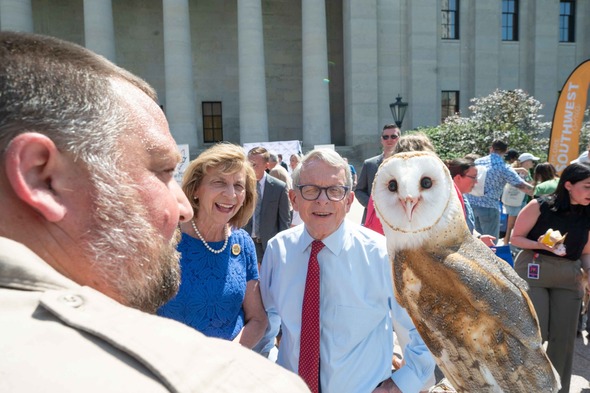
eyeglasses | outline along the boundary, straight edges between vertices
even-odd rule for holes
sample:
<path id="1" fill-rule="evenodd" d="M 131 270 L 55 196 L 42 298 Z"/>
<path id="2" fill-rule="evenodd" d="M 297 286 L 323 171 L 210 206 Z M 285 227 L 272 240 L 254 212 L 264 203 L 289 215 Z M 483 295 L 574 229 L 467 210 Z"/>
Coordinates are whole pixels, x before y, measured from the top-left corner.
<path id="1" fill-rule="evenodd" d="M 325 191 L 327 198 L 331 201 L 337 202 L 343 200 L 349 190 L 349 186 L 339 186 L 321 187 L 314 185 L 298 185 L 297 187 L 301 193 L 303 199 L 310 201 L 316 201 L 320 196 L 322 191 Z"/>
<path id="2" fill-rule="evenodd" d="M 467 177 L 473 179 L 473 180 L 477 180 L 477 176 L 465 175 L 463 175 L 463 177 Z"/>
<path id="3" fill-rule="evenodd" d="M 399 137 L 399 135 L 395 134 L 391 135 L 383 135 L 381 136 L 383 140 L 389 140 L 391 138 L 393 140 L 398 139 Z"/>

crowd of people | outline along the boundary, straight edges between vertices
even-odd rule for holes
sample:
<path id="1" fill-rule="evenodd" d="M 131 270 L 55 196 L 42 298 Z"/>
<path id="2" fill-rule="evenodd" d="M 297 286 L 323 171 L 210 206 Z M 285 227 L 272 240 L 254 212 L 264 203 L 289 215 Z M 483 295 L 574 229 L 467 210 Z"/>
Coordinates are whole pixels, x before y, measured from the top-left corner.
<path id="1" fill-rule="evenodd" d="M 0 324 L 1 390 L 22 391 L 204 391 L 422 392 L 434 385 L 434 360 L 412 322 L 395 297 L 385 239 L 371 197 L 373 181 L 381 163 L 398 152 L 435 150 L 429 139 L 421 132 L 402 136 L 398 125 L 386 124 L 379 134 L 383 153 L 365 160 L 357 179 L 355 168 L 336 152 L 324 148 L 290 156 L 288 166 L 280 156 L 258 145 L 247 152 L 230 142 L 213 145 L 189 163 L 180 186 L 172 176 L 180 157 L 153 89 L 146 82 L 80 46 L 40 35 L 0 32 L 0 197 L 6 206 L 0 218 Z M 470 232 L 490 247 L 500 238 L 500 201 L 506 208 L 509 223 L 503 240 L 519 249 L 514 268 L 528 283 L 549 357 L 560 374 L 564 393 L 569 390 L 575 337 L 583 292 L 583 270 L 590 270 L 590 165 L 582 155 L 558 176 L 553 166 L 528 153 L 519 154 L 497 139 L 486 157 L 467 156 L 446 162 Z M 361 224 L 345 219 L 355 198 L 365 207 Z M 548 229 L 567 234 L 559 247 L 541 242 Z M 403 362 L 394 360 L 394 330 L 403 353 Z M 64 367 L 77 378 L 61 378 Z"/>
<path id="2" fill-rule="evenodd" d="M 473 165 L 462 162 L 466 176 L 472 167 L 470 180 L 482 182 L 483 195 L 468 194 L 465 205 L 480 204 L 474 211 L 473 225 L 480 233 L 498 235 L 500 206 L 506 211 L 507 222 L 503 244 L 509 244 L 515 251 L 514 268 L 521 278 L 527 281 L 529 288 L 528 292 L 538 317 L 543 341 L 547 342 L 547 354 L 560 376 L 562 388 L 559 392 L 568 392 L 570 387 L 575 340 L 578 330 L 590 328 L 584 326 L 585 317 L 580 314 L 582 298 L 590 286 L 586 273 L 590 268 L 590 242 L 588 237 L 590 229 L 590 166 L 584 153 L 574 161 L 558 176 L 554 166 L 548 162 L 535 164 L 540 159 L 529 152 L 520 154 L 512 149 L 504 155 L 505 163 L 500 158 L 508 146 L 501 141 L 495 141 L 490 150 L 490 155 L 474 161 Z M 548 231 L 557 231 L 566 235 L 561 246 L 545 244 L 542 240 Z M 476 177 L 478 168 L 487 172 L 483 178 Z"/>

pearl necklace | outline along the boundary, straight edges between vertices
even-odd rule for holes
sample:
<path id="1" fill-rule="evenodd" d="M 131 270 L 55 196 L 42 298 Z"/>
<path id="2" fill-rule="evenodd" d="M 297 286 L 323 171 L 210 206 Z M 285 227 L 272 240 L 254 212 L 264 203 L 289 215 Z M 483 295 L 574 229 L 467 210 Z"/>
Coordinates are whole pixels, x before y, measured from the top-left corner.
<path id="1" fill-rule="evenodd" d="M 194 230 L 196 234 L 203 243 L 206 248 L 211 252 L 215 254 L 218 254 L 224 251 L 227 247 L 229 238 L 227 228 L 225 228 L 225 241 L 221 249 L 217 250 L 213 249 L 206 241 L 197 228 L 197 227 L 194 220 L 191 220 L 191 223 Z"/>

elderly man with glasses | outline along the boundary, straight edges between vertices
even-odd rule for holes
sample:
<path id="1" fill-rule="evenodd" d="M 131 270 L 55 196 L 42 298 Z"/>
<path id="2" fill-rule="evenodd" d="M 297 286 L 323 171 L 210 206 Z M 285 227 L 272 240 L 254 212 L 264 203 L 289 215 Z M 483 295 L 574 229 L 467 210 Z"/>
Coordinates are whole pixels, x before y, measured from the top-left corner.
<path id="1" fill-rule="evenodd" d="M 383 150 L 382 154 L 372 157 L 364 161 L 355 190 L 355 194 L 357 199 L 365 208 L 362 219 L 363 225 L 366 219 L 367 207 L 371 194 L 373 181 L 376 173 L 383 160 L 391 156 L 399 139 L 401 132 L 396 124 L 385 124 L 381 133 L 380 139 Z"/>
<path id="2" fill-rule="evenodd" d="M 309 152 L 293 173 L 294 188 L 290 192 L 291 201 L 305 223 L 280 233 L 269 241 L 263 260 L 261 274 L 261 291 L 267 312 L 281 317 L 282 335 L 277 362 L 284 367 L 299 374 L 309 386 L 312 392 L 418 392 L 426 388 L 434 369 L 434 361 L 407 314 L 396 301 L 391 280 L 391 268 L 384 237 L 345 218 L 354 199 L 350 167 L 335 151 L 320 149 Z M 398 334 L 408 345 L 403 345 L 405 364 L 392 375 L 393 325 Z"/>

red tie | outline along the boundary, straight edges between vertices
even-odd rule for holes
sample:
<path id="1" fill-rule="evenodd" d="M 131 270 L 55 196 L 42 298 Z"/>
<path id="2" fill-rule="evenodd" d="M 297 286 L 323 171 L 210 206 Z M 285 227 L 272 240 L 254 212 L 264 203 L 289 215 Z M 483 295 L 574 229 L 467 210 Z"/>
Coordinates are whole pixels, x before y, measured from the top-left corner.
<path id="1" fill-rule="evenodd" d="M 300 353 L 298 370 L 300 375 L 313 393 L 319 393 L 320 340 L 320 308 L 319 304 L 320 294 L 320 271 L 317 256 L 324 245 L 321 241 L 315 240 L 312 243 L 312 248 L 309 260 L 302 310 L 302 320 L 300 344 Z"/>

